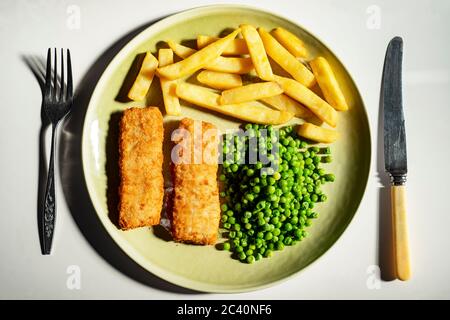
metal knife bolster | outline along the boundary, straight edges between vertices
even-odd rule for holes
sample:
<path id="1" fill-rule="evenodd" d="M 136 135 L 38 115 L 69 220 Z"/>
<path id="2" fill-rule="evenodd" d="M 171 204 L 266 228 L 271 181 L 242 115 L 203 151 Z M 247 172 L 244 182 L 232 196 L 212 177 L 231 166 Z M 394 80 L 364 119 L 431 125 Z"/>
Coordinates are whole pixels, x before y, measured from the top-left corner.
<path id="1" fill-rule="evenodd" d="M 403 173 L 389 173 L 390 175 L 391 184 L 397 186 L 401 186 L 406 184 L 407 178 L 407 174 Z"/>

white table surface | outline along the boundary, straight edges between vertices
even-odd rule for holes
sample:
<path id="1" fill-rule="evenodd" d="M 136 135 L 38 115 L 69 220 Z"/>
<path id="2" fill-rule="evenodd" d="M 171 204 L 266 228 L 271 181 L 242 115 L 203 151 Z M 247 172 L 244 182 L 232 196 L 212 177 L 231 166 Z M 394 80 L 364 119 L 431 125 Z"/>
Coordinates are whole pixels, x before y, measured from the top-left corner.
<path id="1" fill-rule="evenodd" d="M 0 227 L 0 298 L 57 298 L 70 299 L 93 298 L 158 299 L 345 299 L 450 298 L 450 238 L 449 171 L 448 167 L 450 128 L 450 44 L 448 40 L 450 1 L 384 1 L 380 0 L 310 1 L 295 0 L 221 1 L 253 5 L 284 16 L 298 22 L 314 33 L 333 49 L 353 75 L 366 104 L 371 126 L 373 151 L 371 170 L 367 190 L 356 216 L 342 237 L 321 259 L 292 279 L 267 289 L 241 294 L 189 294 L 148 277 L 141 269 L 129 266 L 128 258 L 115 253 L 114 264 L 97 252 L 84 235 L 83 219 L 87 206 L 82 200 L 74 201 L 79 195 L 66 184 L 63 192 L 59 171 L 57 189 L 58 216 L 53 256 L 41 256 L 37 233 L 36 208 L 38 173 L 38 146 L 41 94 L 36 81 L 21 57 L 32 55 L 44 56 L 48 47 L 68 47 L 72 50 L 75 84 L 90 88 L 93 76 L 85 76 L 95 62 L 115 42 L 132 30 L 153 20 L 184 9 L 214 3 L 206 0 L 120 1 L 24 1 L 2 0 L 0 4 L 0 64 L 0 94 L 2 122 L 0 126 L 0 211 L 2 220 Z M 413 276 L 409 282 L 378 281 L 377 268 L 379 261 L 379 182 L 377 166 L 377 123 L 381 74 L 386 46 L 389 40 L 396 35 L 404 37 L 404 99 L 408 148 L 408 210 Z M 81 288 L 68 289 L 70 266 L 79 266 Z M 65 162 L 64 168 L 79 168 L 80 163 L 68 149 L 58 159 Z M 64 141 L 79 141 L 69 128 L 62 127 Z M 78 9 L 80 13 L 79 29 L 72 23 Z M 78 227 L 74 217 L 81 219 L 82 229 Z M 69 202 L 75 203 L 69 211 Z"/>

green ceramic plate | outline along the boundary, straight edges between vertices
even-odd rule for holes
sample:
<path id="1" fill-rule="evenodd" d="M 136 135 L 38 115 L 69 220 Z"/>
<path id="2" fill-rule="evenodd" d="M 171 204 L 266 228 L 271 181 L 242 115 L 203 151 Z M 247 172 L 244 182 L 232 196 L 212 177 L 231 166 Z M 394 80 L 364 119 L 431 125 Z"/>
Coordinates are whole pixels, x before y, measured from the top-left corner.
<path id="1" fill-rule="evenodd" d="M 222 5 L 196 8 L 173 15 L 154 24 L 139 34 L 120 51 L 107 68 L 99 81 L 90 101 L 85 120 L 82 143 L 83 163 L 86 182 L 93 203 L 100 219 L 111 236 L 122 249 L 135 261 L 150 272 L 168 281 L 184 287 L 207 292 L 240 292 L 266 287 L 294 275 L 314 261 L 330 248 L 341 235 L 355 214 L 364 192 L 369 171 L 371 147 L 368 120 L 361 97 L 352 79 L 336 56 L 320 41 L 302 27 L 284 18 L 254 8 L 232 5 Z M 110 128 L 118 112 L 134 105 L 141 106 L 145 103 L 122 103 L 115 100 L 124 79 L 136 55 L 149 50 L 155 52 L 159 42 L 166 40 L 184 41 L 195 38 L 199 34 L 218 35 L 227 28 L 235 28 L 243 22 L 269 29 L 281 26 L 300 36 L 306 43 L 312 55 L 322 55 L 330 61 L 350 105 L 350 111 L 339 114 L 338 129 L 341 134 L 339 141 L 332 145 L 334 161 L 328 168 L 337 176 L 336 182 L 323 187 L 330 200 L 318 206 L 319 217 L 309 229 L 310 235 L 302 242 L 275 254 L 273 258 L 249 265 L 233 260 L 228 252 L 220 251 L 213 246 L 196 246 L 175 243 L 161 238 L 151 227 L 125 232 L 118 230 L 109 218 L 107 193 L 109 174 L 107 170 L 114 158 L 114 150 L 108 147 L 114 128 Z M 237 128 L 239 122 L 184 105 L 183 116 L 210 121 L 222 129 Z M 153 83 L 146 104 L 162 106 L 157 80 Z M 165 116 L 166 129 L 169 133 L 179 118 Z"/>

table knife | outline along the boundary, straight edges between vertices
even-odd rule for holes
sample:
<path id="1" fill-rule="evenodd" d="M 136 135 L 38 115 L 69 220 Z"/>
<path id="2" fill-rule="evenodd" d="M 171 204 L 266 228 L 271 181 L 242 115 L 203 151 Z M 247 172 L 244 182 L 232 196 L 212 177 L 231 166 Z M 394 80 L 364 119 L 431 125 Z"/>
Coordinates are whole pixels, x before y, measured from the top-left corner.
<path id="1" fill-rule="evenodd" d="M 406 191 L 405 187 L 407 172 L 407 158 L 406 145 L 405 124 L 402 101 L 402 70 L 403 40 L 399 37 L 395 37 L 390 42 L 387 49 L 384 65 L 382 85 L 382 101 L 384 117 L 384 150 L 385 170 L 389 173 L 391 182 L 391 209 L 392 221 L 395 269 L 397 278 L 404 281 L 409 279 L 411 275 L 406 213 Z"/>

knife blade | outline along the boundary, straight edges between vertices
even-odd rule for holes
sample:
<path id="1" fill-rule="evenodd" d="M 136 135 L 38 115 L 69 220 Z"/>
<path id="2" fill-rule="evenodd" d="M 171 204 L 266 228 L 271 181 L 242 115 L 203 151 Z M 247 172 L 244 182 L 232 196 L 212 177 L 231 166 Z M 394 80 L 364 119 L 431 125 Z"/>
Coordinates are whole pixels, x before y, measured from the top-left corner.
<path id="1" fill-rule="evenodd" d="M 402 185 L 406 182 L 407 166 L 406 138 L 405 129 L 405 124 L 402 101 L 402 66 L 403 44 L 402 38 L 396 37 L 390 41 L 387 50 L 385 60 L 382 85 L 383 91 L 382 96 L 383 100 L 384 118 L 384 146 L 385 170 L 390 174 L 393 185 Z"/>
<path id="2" fill-rule="evenodd" d="M 403 40 L 399 37 L 395 37 L 390 42 L 387 49 L 383 73 L 381 102 L 383 107 L 384 119 L 384 147 L 385 169 L 390 175 L 391 179 L 391 209 L 392 221 L 394 258 L 396 274 L 397 278 L 404 281 L 409 279 L 411 275 L 407 226 L 406 215 L 406 191 L 405 187 L 407 171 L 407 160 L 406 143 L 405 124 L 402 101 L 402 70 Z"/>

